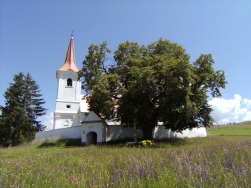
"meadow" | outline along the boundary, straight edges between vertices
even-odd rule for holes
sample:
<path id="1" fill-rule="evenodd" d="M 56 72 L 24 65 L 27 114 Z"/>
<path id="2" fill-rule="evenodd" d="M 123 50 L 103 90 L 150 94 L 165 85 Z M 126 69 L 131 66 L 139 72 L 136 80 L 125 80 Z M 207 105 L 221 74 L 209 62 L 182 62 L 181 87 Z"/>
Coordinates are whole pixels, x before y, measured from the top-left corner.
<path id="1" fill-rule="evenodd" d="M 26 188 L 31 187 L 104 187 L 171 187 L 250 187 L 251 183 L 251 122 L 244 122 L 244 123 L 208 128 L 208 138 L 178 139 L 172 139 L 160 142 L 156 142 L 152 147 L 126 147 L 124 143 L 110 143 L 99 146 L 83 146 L 79 145 L 80 140 L 60 140 L 45 142 L 35 142 L 11 148 L 0 148 L 0 187 L 22 187 Z"/>

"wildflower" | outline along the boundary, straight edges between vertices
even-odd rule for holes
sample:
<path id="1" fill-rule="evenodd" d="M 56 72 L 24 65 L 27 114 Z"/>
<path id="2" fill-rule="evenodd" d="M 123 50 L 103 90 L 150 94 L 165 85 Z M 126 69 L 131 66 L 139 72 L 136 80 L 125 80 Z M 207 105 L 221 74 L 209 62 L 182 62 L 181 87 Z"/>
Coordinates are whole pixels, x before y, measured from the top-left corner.
<path id="1" fill-rule="evenodd" d="M 149 147 L 153 145 L 154 143 L 154 141 L 150 140 L 144 140 L 141 142 L 144 147 Z"/>

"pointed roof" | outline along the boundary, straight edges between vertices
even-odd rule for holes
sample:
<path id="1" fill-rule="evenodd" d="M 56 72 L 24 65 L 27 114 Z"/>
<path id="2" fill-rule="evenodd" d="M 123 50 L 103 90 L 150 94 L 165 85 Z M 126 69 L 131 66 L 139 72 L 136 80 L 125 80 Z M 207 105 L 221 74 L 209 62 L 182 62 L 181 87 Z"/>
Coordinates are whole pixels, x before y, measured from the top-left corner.
<path id="1" fill-rule="evenodd" d="M 64 65 L 59 69 L 57 70 L 60 71 L 64 71 L 71 70 L 75 72 L 78 72 L 79 70 L 76 65 L 75 53 L 74 48 L 74 44 L 73 35 L 72 33 L 71 37 L 67 52 L 67 55 L 66 56 Z"/>
<path id="2" fill-rule="evenodd" d="M 84 123 L 85 122 L 102 122 L 102 120 L 97 114 L 92 111 L 91 110 L 90 114 L 87 115 L 82 122 Z"/>

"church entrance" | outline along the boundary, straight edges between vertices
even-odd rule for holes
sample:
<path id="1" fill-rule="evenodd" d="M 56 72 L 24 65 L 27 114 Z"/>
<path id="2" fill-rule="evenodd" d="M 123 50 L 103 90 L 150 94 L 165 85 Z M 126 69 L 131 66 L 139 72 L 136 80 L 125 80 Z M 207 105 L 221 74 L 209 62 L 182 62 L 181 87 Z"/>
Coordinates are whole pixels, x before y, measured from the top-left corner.
<path id="1" fill-rule="evenodd" d="M 97 133 L 95 132 L 88 132 L 86 136 L 86 145 L 96 145 L 97 143 Z"/>

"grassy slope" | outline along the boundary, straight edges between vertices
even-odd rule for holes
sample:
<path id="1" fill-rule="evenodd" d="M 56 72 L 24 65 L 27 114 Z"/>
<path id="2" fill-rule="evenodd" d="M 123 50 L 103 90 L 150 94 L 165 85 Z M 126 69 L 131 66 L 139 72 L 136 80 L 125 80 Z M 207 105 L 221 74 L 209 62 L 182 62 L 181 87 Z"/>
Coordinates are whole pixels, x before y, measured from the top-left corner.
<path id="1" fill-rule="evenodd" d="M 170 150 L 189 149 L 207 145 L 211 145 L 212 146 L 217 145 L 220 143 L 230 143 L 239 140 L 239 141 L 248 139 L 250 139 L 242 136 L 251 136 L 251 121 L 247 121 L 249 122 L 244 122 L 236 124 L 221 126 L 217 126 L 209 128 L 207 130 L 209 136 L 206 138 L 181 139 L 174 139 L 168 140 L 164 142 L 160 142 L 156 143 L 156 148 L 165 148 L 165 150 Z M 8 149 L 0 147 L 0 159 L 15 159 L 27 157 L 31 155 L 37 154 L 39 153 L 44 154 L 49 153 L 47 154 L 53 153 L 57 151 L 68 150 L 79 148 L 84 148 L 79 144 L 81 140 L 56 140 L 58 141 L 42 142 L 36 142 L 25 144 L 21 146 Z M 125 149 L 125 143 L 121 143 L 119 144 L 110 144 L 104 145 L 101 147 L 108 148 Z"/>
<path id="2" fill-rule="evenodd" d="M 182 139 L 171 140 L 157 143 L 155 148 L 132 148 L 124 147 L 125 144 L 119 144 L 87 147 L 77 146 L 76 142 L 67 140 L 66 141 L 36 142 L 8 149 L 4 148 L 0 148 L 0 186 L 7 187 L 82 187 L 107 187 L 117 187 L 118 182 L 123 187 L 180 187 L 184 186 L 197 187 L 210 185 L 212 183 L 219 187 L 223 186 L 227 187 L 234 183 L 240 187 L 246 187 L 251 181 L 251 177 L 247 174 L 251 172 L 247 164 L 251 165 L 250 152 L 251 141 L 250 137 L 244 135 L 251 135 L 251 122 L 245 122 L 243 123 L 207 129 L 209 136 L 206 138 Z M 248 176 L 238 176 L 238 169 L 243 174 Z M 204 180 L 202 176 L 204 172 L 206 172 Z M 218 161 L 213 161 L 216 157 Z"/>
<path id="3" fill-rule="evenodd" d="M 234 124 L 222 126 L 218 126 L 212 127 L 207 129 L 208 135 L 226 135 L 231 135 L 233 136 L 238 135 L 247 136 L 251 136 L 251 121 L 246 121 L 248 122 L 245 122 Z"/>

